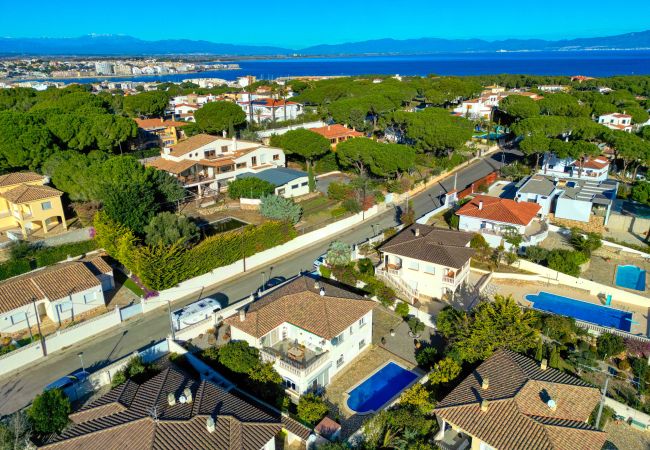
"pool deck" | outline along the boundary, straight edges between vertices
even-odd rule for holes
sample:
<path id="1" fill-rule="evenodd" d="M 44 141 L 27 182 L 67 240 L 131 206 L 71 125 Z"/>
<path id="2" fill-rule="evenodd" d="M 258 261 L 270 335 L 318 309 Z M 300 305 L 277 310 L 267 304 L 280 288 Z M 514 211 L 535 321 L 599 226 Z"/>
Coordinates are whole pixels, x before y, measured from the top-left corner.
<path id="1" fill-rule="evenodd" d="M 603 302 L 597 297 L 592 295 L 587 291 L 563 285 L 557 285 L 540 282 L 532 282 L 515 280 L 499 279 L 494 279 L 489 283 L 492 287 L 492 291 L 504 295 L 508 295 L 512 294 L 514 298 L 520 305 L 530 307 L 532 303 L 526 299 L 526 295 L 532 294 L 536 294 L 542 291 L 566 297 L 599 305 L 604 306 Z M 633 323 L 630 332 L 633 334 L 648 335 L 648 316 L 650 312 L 650 308 L 644 308 L 613 300 L 611 306 L 616 309 L 633 313 L 633 320 L 640 323 L 636 324 Z"/>
<path id="2" fill-rule="evenodd" d="M 625 252 L 621 252 L 610 247 L 604 246 L 594 252 L 590 261 L 589 266 L 581 275 L 582 278 L 588 279 L 604 285 L 610 286 L 650 298 L 650 281 L 649 277 L 650 269 L 650 262 L 640 256 Z M 630 289 L 615 284 L 617 268 L 620 265 L 634 265 L 646 271 L 646 282 L 645 291 Z"/>

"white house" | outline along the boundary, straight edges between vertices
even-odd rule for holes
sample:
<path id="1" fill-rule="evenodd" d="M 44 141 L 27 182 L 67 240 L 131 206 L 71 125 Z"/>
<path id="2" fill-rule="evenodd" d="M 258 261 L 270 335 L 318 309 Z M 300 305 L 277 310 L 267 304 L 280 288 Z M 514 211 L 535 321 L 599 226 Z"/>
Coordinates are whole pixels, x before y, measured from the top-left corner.
<path id="1" fill-rule="evenodd" d="M 602 181 L 570 180 L 558 180 L 557 187 L 560 192 L 555 203 L 555 218 L 576 221 L 587 222 L 591 222 L 594 216 L 601 217 L 603 225 L 607 225 L 613 203 L 616 197 L 618 186 L 618 182 L 614 180 L 609 179 Z"/>
<path id="2" fill-rule="evenodd" d="M 483 96 L 479 98 L 462 101 L 462 104 L 452 110 L 455 115 L 465 117 L 474 120 L 481 119 L 490 120 L 495 105 L 490 104 Z"/>
<path id="3" fill-rule="evenodd" d="M 598 123 L 603 125 L 611 129 L 623 131 L 631 133 L 633 129 L 632 124 L 632 116 L 627 114 L 615 113 L 611 113 L 609 114 L 601 115 L 598 119 Z"/>
<path id="4" fill-rule="evenodd" d="M 294 120 L 303 114 L 303 104 L 285 100 L 280 100 L 269 98 L 260 98 L 252 101 L 238 101 L 237 103 L 245 112 L 249 121 L 251 120 L 256 123 L 260 123 L 272 121 L 279 121 Z"/>
<path id="5" fill-rule="evenodd" d="M 570 157 L 564 158 L 560 158 L 551 152 L 544 155 L 541 167 L 538 172 L 538 174 L 560 178 L 582 179 L 593 181 L 602 181 L 607 179 L 610 166 L 610 162 L 605 156 L 591 157 L 584 159 L 582 162 Z"/>
<path id="6" fill-rule="evenodd" d="M 425 225 L 415 224 L 403 230 L 379 247 L 381 263 L 376 270 L 377 275 L 405 294 L 408 299 L 413 300 L 441 299 L 445 295 L 454 292 L 467 281 L 470 269 L 470 261 L 475 251 L 469 247 L 473 233 L 436 228 Z"/>
<path id="7" fill-rule="evenodd" d="M 89 260 L 61 263 L 12 278 L 0 283 L 0 334 L 15 334 L 37 326 L 45 317 L 60 325 L 64 322 L 72 320 L 96 308 L 105 306 L 104 292 L 114 289 L 113 271 L 101 256 Z"/>
<path id="8" fill-rule="evenodd" d="M 284 153 L 280 148 L 269 147 L 257 142 L 239 140 L 235 138 L 231 139 L 204 134 L 198 134 L 180 142 L 173 146 L 163 148 L 160 158 L 148 161 L 145 164 L 165 171 L 178 178 L 186 188 L 196 188 L 200 197 L 206 188 L 217 192 L 227 187 L 228 182 L 233 180 L 238 175 L 249 172 L 255 172 L 274 167 L 283 167 L 286 161 Z"/>
<path id="9" fill-rule="evenodd" d="M 308 174 L 302 171 L 286 168 L 270 168 L 256 172 L 247 172 L 237 176 L 238 179 L 252 177 L 267 181 L 275 186 L 275 195 L 287 198 L 296 197 L 308 194 L 309 190 Z"/>
<path id="10" fill-rule="evenodd" d="M 300 276 L 278 287 L 251 304 L 247 310 L 241 309 L 239 315 L 227 318 L 224 322 L 230 326 L 232 341 L 244 341 L 259 349 L 262 360 L 273 363 L 276 370 L 282 376 L 287 391 L 295 397 L 310 391 L 318 391 L 329 384 L 332 377 L 343 369 L 372 343 L 372 312 L 377 303 L 324 280 L 319 281 L 306 276 Z"/>
<path id="11" fill-rule="evenodd" d="M 194 112 L 202 107 L 196 104 L 192 104 L 180 103 L 182 104 L 174 105 L 174 115 L 182 120 L 193 122 L 194 120 Z"/>
<path id="12" fill-rule="evenodd" d="M 459 209 L 456 213 L 459 217 L 459 230 L 480 233 L 485 238 L 489 245 L 496 248 L 501 245 L 508 246 L 504 239 L 515 232 L 523 237 L 523 245 L 536 245 L 548 236 L 548 227 L 545 222 L 537 219 L 542 216 L 541 206 L 536 203 L 527 202 L 481 195 L 477 195 Z"/>
<path id="13" fill-rule="evenodd" d="M 525 178 L 516 185 L 517 189 L 516 195 L 516 199 L 521 202 L 529 202 L 538 204 L 541 208 L 539 213 L 545 218 L 549 213 L 553 212 L 553 201 L 555 196 L 560 192 L 556 187 L 555 178 L 536 174 Z"/>

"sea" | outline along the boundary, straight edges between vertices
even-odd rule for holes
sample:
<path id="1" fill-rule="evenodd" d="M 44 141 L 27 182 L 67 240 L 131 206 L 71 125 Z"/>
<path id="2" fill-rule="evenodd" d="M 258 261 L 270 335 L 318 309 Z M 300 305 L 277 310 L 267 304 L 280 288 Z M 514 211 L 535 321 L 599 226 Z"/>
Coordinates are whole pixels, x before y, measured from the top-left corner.
<path id="1" fill-rule="evenodd" d="M 237 70 L 218 70 L 187 74 L 174 74 L 130 77 L 113 77 L 107 79 L 112 81 L 160 81 L 178 82 L 186 79 L 201 78 L 219 78 L 231 80 L 244 75 L 252 75 L 260 79 L 272 79 L 291 76 L 338 76 L 371 74 L 425 76 L 430 74 L 464 76 L 508 73 L 513 74 L 548 75 L 581 75 L 595 77 L 605 77 L 619 75 L 650 75 L 650 50 L 630 50 L 608 51 L 598 51 L 511 52 L 443 54 L 400 56 L 379 56 L 261 59 L 242 60 L 236 61 L 241 68 Z M 94 83 L 108 78 L 64 79 L 64 82 Z"/>

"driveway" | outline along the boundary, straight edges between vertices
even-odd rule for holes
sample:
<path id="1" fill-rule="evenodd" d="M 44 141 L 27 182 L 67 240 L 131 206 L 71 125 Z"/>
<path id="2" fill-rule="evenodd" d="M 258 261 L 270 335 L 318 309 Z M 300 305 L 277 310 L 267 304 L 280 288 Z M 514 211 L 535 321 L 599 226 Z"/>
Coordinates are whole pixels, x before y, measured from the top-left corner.
<path id="1" fill-rule="evenodd" d="M 334 182 L 347 184 L 351 181 L 348 176 L 344 174 L 331 174 L 333 175 L 328 175 L 321 177 L 317 177 L 316 182 L 316 187 L 318 191 L 324 194 L 327 194 L 329 185 Z"/>

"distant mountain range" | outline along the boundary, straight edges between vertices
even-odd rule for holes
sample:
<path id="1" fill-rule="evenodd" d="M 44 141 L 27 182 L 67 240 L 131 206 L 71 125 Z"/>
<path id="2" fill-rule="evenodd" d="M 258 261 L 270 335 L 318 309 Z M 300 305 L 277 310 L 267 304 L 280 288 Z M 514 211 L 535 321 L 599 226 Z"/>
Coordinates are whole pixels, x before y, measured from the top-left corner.
<path id="1" fill-rule="evenodd" d="M 611 36 L 552 41 L 539 39 L 512 39 L 492 41 L 477 39 L 452 39 L 430 38 L 400 40 L 384 39 L 338 44 L 325 44 L 299 49 L 290 49 L 280 47 L 230 44 L 188 39 L 148 41 L 128 36 L 116 35 L 90 35 L 74 38 L 0 38 L 0 55 L 61 56 L 127 56 L 150 55 L 202 55 L 225 56 L 290 56 L 295 54 L 309 56 L 324 55 L 418 54 L 473 52 L 522 51 L 600 50 L 615 49 L 650 49 L 650 30 Z"/>

